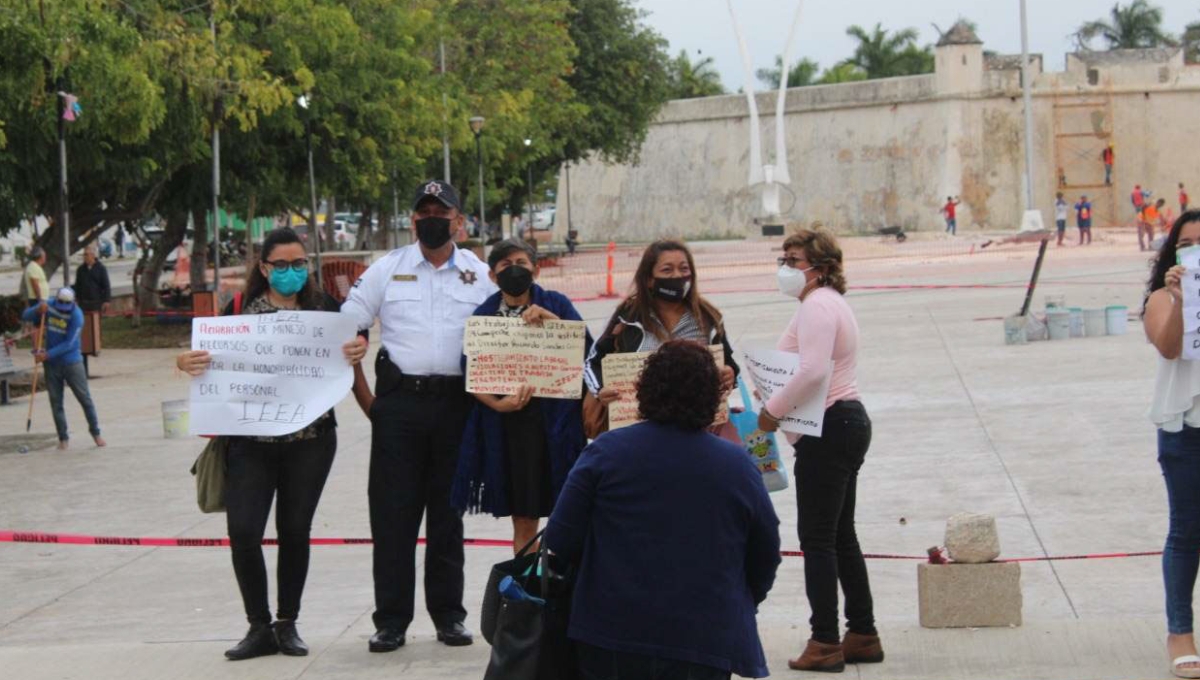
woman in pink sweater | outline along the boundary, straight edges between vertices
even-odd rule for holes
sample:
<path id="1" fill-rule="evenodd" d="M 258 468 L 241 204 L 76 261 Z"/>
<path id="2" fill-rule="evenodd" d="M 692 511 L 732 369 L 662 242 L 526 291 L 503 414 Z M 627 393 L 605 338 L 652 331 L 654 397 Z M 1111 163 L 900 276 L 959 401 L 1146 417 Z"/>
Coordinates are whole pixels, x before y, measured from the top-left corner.
<path id="1" fill-rule="evenodd" d="M 856 536 L 854 515 L 858 474 L 871 441 L 871 421 L 859 398 L 855 377 L 859 330 L 852 310 L 843 297 L 846 289 L 841 250 L 832 234 L 821 230 L 802 230 L 786 239 L 778 277 L 781 292 L 802 302 L 777 345 L 778 350 L 800 353 L 800 368 L 787 385 L 772 396 L 760 413 L 759 427 L 768 433 L 776 430 L 781 419 L 817 392 L 832 364 L 832 373 L 821 437 L 788 435 L 796 454 L 795 473 L 801 547 L 804 553 L 806 591 L 812 613 L 810 620 L 812 635 L 802 656 L 788 662 L 791 669 L 839 672 L 848 663 L 882 662 L 884 655 L 874 623 L 873 605 L 866 565 Z M 845 594 L 848 633 L 841 639 L 838 622 L 838 581 Z"/>

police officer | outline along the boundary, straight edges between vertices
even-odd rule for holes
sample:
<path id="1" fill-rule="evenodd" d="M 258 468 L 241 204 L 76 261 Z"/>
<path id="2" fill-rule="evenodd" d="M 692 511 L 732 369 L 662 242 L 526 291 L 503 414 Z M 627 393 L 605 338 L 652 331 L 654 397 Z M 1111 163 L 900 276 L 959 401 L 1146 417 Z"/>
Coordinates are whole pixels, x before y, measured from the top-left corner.
<path id="1" fill-rule="evenodd" d="M 463 526 L 461 514 L 450 507 L 450 491 L 456 471 L 461 434 L 472 402 L 465 389 L 461 363 L 464 322 L 497 289 L 488 276 L 488 267 L 469 250 L 459 250 L 454 243 L 466 224 L 457 190 L 446 182 L 434 180 L 419 185 L 413 203 L 412 225 L 419 243 L 392 251 L 375 263 L 360 277 L 341 310 L 355 319 L 361 331 L 380 319 L 382 347 L 377 357 L 375 396 L 366 398 L 372 429 L 369 494 L 376 610 L 373 615 L 377 631 L 368 644 L 371 652 L 390 652 L 404 645 L 406 631 L 414 616 L 415 552 L 422 515 L 428 513 L 424 586 L 427 608 L 437 628 L 437 640 L 449 646 L 471 645 L 473 637 L 465 627 Z"/>

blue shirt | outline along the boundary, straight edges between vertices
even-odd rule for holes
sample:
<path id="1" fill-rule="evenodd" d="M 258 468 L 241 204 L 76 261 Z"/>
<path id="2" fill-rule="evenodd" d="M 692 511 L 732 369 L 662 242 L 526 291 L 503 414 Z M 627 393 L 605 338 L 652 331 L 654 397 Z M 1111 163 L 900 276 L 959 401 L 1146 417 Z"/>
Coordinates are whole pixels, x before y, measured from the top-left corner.
<path id="1" fill-rule="evenodd" d="M 50 303 L 47 308 L 44 346 L 47 350 L 46 363 L 57 367 L 71 365 L 81 362 L 83 358 L 81 352 L 81 334 L 84 320 L 82 312 L 77 305 L 73 305 L 71 311 L 66 313 L 59 311 Z M 22 315 L 22 320 L 34 324 L 41 323 L 37 307 L 29 307 Z"/>
<path id="2" fill-rule="evenodd" d="M 769 675 L 756 623 L 756 605 L 766 599 L 780 562 L 778 520 L 759 473 L 742 448 L 703 431 L 687 431 L 671 426 L 645 422 L 603 434 L 584 450 L 567 479 L 545 532 L 546 547 L 578 565 L 568 636 L 596 647 L 706 665 L 749 678 Z"/>

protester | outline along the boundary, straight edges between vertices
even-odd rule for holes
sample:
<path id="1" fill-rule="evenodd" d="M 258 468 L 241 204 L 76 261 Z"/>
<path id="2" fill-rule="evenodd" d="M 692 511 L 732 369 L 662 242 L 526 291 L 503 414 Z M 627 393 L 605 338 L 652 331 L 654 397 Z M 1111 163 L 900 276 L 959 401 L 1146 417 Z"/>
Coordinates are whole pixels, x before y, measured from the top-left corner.
<path id="1" fill-rule="evenodd" d="M 1056 193 L 1055 209 L 1055 213 L 1057 236 L 1057 246 L 1062 246 L 1064 241 L 1068 212 L 1068 205 L 1062 192 Z"/>
<path id="2" fill-rule="evenodd" d="M 80 339 L 83 326 L 83 314 L 77 305 L 75 292 L 68 286 L 59 289 L 52 303 L 41 302 L 25 310 L 22 316 L 22 321 L 41 326 L 44 318 L 44 332 L 41 349 L 35 351 L 35 361 L 45 367 L 46 385 L 59 442 L 58 450 L 67 450 L 69 443 L 69 434 L 64 405 L 64 385 L 70 388 L 83 409 L 90 433 L 97 447 L 105 447 L 107 442 L 102 438 L 94 403 L 89 390 L 80 347 Z"/>
<path id="3" fill-rule="evenodd" d="M 1180 182 L 1178 185 L 1179 193 L 1179 198 L 1180 214 L 1187 212 L 1190 201 L 1189 196 L 1185 188 L 1184 183 Z"/>
<path id="4" fill-rule="evenodd" d="M 1084 245 L 1085 240 L 1090 245 L 1092 241 L 1091 229 L 1092 221 L 1092 205 L 1088 200 L 1087 195 L 1082 195 L 1080 199 L 1074 206 L 1079 234 L 1079 245 Z"/>
<path id="5" fill-rule="evenodd" d="M 104 265 L 98 258 L 98 248 L 95 244 L 91 244 L 84 249 L 84 262 L 77 269 L 75 275 L 75 289 L 79 305 L 85 313 L 101 312 L 105 310 L 111 300 L 111 287 L 108 273 Z"/>
<path id="6" fill-rule="evenodd" d="M 1115 158 L 1115 145 L 1111 142 L 1106 145 L 1101 154 L 1101 158 L 1105 171 L 1105 185 L 1109 187 L 1112 183 L 1112 175 Z"/>
<path id="7" fill-rule="evenodd" d="M 1155 227 L 1161 223 L 1161 217 L 1160 210 L 1165 203 L 1165 199 L 1160 199 L 1153 203 L 1147 202 L 1143 209 L 1139 222 L 1138 235 L 1139 246 L 1140 250 L 1145 251 L 1148 247 L 1152 249 L 1154 239 Z M 1145 236 L 1145 242 L 1142 241 Z"/>
<path id="8" fill-rule="evenodd" d="M 1145 333 L 1159 353 L 1155 390 L 1150 416 L 1158 431 L 1158 459 L 1166 485 L 1169 508 L 1169 527 L 1162 560 L 1168 630 L 1167 649 L 1173 674 L 1183 678 L 1200 678 L 1200 658 L 1197 653 L 1193 630 L 1193 592 L 1200 561 L 1200 497 L 1195 492 L 1200 486 L 1200 362 L 1182 358 L 1184 332 L 1182 278 L 1187 270 L 1177 260 L 1177 251 L 1200 244 L 1200 211 L 1189 211 L 1181 215 L 1169 232 L 1152 268 L 1143 315 Z"/>
<path id="9" fill-rule="evenodd" d="M 532 387 L 526 386 L 519 394 L 502 396 L 475 394 L 476 401 L 464 431 L 459 464 L 452 494 L 452 504 L 456 509 L 490 513 L 497 517 L 512 516 L 515 552 L 535 538 L 541 517 L 548 517 L 572 466 L 586 443 L 582 427 L 581 399 L 552 399 L 532 397 Z M 583 320 L 566 295 L 543 289 L 534 282 L 538 274 L 534 252 L 526 242 L 511 238 L 495 245 L 488 258 L 489 278 L 501 288 L 476 310 L 473 315 L 519 318 L 530 324 L 541 325 L 546 319 Z M 585 342 L 585 357 L 592 341 L 589 334 Z"/>
<path id="10" fill-rule="evenodd" d="M 414 614 L 415 553 L 422 516 L 428 514 L 425 559 L 425 598 L 439 641 L 451 646 L 471 645 L 474 637 L 465 626 L 463 528 L 461 513 L 451 507 L 450 496 L 458 462 L 461 438 L 474 400 L 466 393 L 461 362 L 465 320 L 496 291 L 487 266 L 469 250 L 457 249 L 453 239 L 462 233 L 465 222 L 458 193 L 449 183 L 434 180 L 419 185 L 413 203 L 412 227 L 419 243 L 392 251 L 366 269 L 341 309 L 366 330 L 379 318 L 383 346 L 376 359 L 376 391 L 369 407 L 372 431 L 369 491 L 376 609 L 373 618 L 377 631 L 368 644 L 371 652 L 390 652 L 405 644 L 405 634 Z"/>
<path id="11" fill-rule="evenodd" d="M 962 202 L 952 197 L 947 196 L 947 202 L 943 207 L 941 211 L 945 217 L 946 223 L 946 232 L 956 236 L 957 219 L 956 221 L 956 212 L 957 206 Z"/>
<path id="12" fill-rule="evenodd" d="M 309 565 L 311 524 L 337 450 L 336 418 L 332 409 L 296 433 L 271 437 L 233 437 L 227 456 L 225 503 L 233 566 L 250 628 L 244 638 L 224 655 L 233 661 L 280 653 L 291 656 L 306 656 L 308 648 L 295 629 Z M 337 311 L 337 304 L 320 290 L 310 272 L 304 245 L 295 230 L 285 227 L 268 232 L 263 242 L 260 260 L 250 269 L 244 297 L 229 304 L 223 314 L 264 315 L 282 310 Z M 278 542 L 278 608 L 272 624 L 262 541 L 274 497 Z M 213 359 L 207 351 L 186 351 L 177 356 L 177 367 L 191 376 L 203 375 Z M 368 347 L 361 337 L 343 345 L 344 357 L 353 365 L 361 361 Z"/>
<path id="13" fill-rule="evenodd" d="M 758 471 L 741 447 L 705 433 L 724 395 L 718 368 L 706 348 L 688 341 L 668 341 L 649 357 L 636 388 L 642 422 L 607 434 L 590 444 L 573 468 L 546 529 L 546 547 L 578 567 L 567 635 L 576 641 L 582 678 L 729 678 L 732 672 L 745 677 L 764 677 L 769 673 L 754 617 L 772 586 L 780 560 L 779 522 Z"/>
<path id="14" fill-rule="evenodd" d="M 653 351 L 669 340 L 690 340 L 710 345 L 723 345 L 725 366 L 721 369 L 723 390 L 730 391 L 733 387 L 738 368 L 724 329 L 721 313 L 699 293 L 697 275 L 692 254 L 682 242 L 670 240 L 660 240 L 647 247 L 635 273 L 632 294 L 620 304 L 589 354 L 585 374 L 589 390 L 603 409 L 621 396 L 617 389 L 603 385 L 602 361 L 610 353 L 640 352 Z"/>
<path id="15" fill-rule="evenodd" d="M 868 572 L 855 530 L 858 475 L 871 441 L 872 423 L 858 395 L 856 372 L 859 330 L 853 311 L 844 298 L 846 288 L 842 251 L 833 235 L 823 230 L 802 230 L 785 239 L 778 277 L 780 292 L 801 302 L 776 349 L 800 354 L 800 367 L 788 383 L 771 397 L 760 411 L 759 428 L 768 433 L 776 430 L 781 419 L 812 397 L 819 389 L 833 364 L 821 437 L 787 435 L 796 452 L 795 474 L 801 548 L 804 552 L 805 585 L 811 612 L 811 637 L 802 655 L 788 664 L 795 670 L 841 671 L 845 663 L 881 662 L 884 655 L 875 626 Z M 838 631 L 838 583 L 844 593 L 848 631 L 843 641 Z"/>
<path id="16" fill-rule="evenodd" d="M 47 259 L 47 254 L 41 246 L 33 246 L 29 252 L 29 259 L 23 274 L 23 288 L 27 303 L 27 307 L 34 307 L 48 301 L 50 292 L 48 280 L 43 268 Z"/>

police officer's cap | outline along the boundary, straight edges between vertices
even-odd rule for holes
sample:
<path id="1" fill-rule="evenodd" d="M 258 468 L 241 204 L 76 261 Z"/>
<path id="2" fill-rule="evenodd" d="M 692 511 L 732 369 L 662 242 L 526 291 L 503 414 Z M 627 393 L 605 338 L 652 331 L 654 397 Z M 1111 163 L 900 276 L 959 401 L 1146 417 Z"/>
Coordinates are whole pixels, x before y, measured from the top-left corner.
<path id="1" fill-rule="evenodd" d="M 418 186 L 412 205 L 414 211 L 425 199 L 432 198 L 437 200 L 447 207 L 461 211 L 461 202 L 457 191 L 450 183 L 435 179 L 424 182 Z"/>

